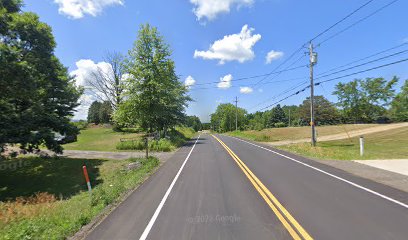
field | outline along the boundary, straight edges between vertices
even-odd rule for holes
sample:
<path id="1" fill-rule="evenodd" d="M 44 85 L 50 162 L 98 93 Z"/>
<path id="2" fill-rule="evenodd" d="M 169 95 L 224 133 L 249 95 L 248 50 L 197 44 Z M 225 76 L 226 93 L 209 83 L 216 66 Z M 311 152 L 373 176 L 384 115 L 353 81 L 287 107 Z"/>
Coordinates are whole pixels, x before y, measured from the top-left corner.
<path id="1" fill-rule="evenodd" d="M 97 127 L 89 128 L 82 130 L 78 136 L 78 140 L 79 141 L 63 145 L 64 149 L 69 150 L 78 150 L 99 151 L 116 151 L 116 145 L 120 140 L 122 138 L 141 138 L 142 134 L 140 133 L 136 133 L 116 132 L 109 128 Z"/>
<path id="2" fill-rule="evenodd" d="M 84 225 L 88 223 L 109 204 L 116 201 L 126 192 L 140 184 L 150 174 L 160 165 L 158 159 L 152 157 L 148 160 L 140 159 L 131 159 L 123 161 L 113 160 L 98 160 L 55 158 L 20 158 L 1 163 L 5 166 L 11 166 L 7 169 L 2 166 L 0 186 L 0 239 L 64 239 L 78 231 Z M 87 166 L 93 188 L 92 195 L 88 194 L 82 170 L 83 165 Z M 141 167 L 133 170 L 125 170 L 126 165 L 136 161 L 141 162 Z"/>
<path id="3" fill-rule="evenodd" d="M 298 127 L 276 128 L 266 129 L 259 131 L 254 130 L 233 132 L 228 133 L 228 135 L 244 138 L 255 141 L 262 142 L 270 142 L 286 140 L 294 140 L 306 138 L 310 137 L 310 127 L 307 126 L 303 127 Z M 342 133 L 355 130 L 359 130 L 376 126 L 379 124 L 349 124 L 347 125 L 323 126 L 317 126 L 316 128 L 318 136 L 324 136 Z"/>
<path id="4" fill-rule="evenodd" d="M 318 142 L 317 147 L 314 148 L 308 143 L 295 144 L 280 146 L 278 148 L 299 154 L 305 156 L 320 159 L 352 160 L 364 159 L 408 159 L 408 127 L 401 128 L 375 133 L 365 135 L 365 153 L 363 157 L 360 156 L 359 151 L 359 138 L 355 137 L 351 139 L 347 139 L 323 142 Z"/>
<path id="5" fill-rule="evenodd" d="M 126 151 L 143 150 L 144 148 L 143 133 L 115 132 L 111 128 L 93 127 L 82 130 L 78 136 L 78 140 L 79 141 L 63 145 L 65 150 L 75 150 L 98 151 L 114 152 L 117 151 Z M 177 132 L 171 135 L 169 139 L 161 139 L 160 141 L 150 142 L 150 149 L 153 151 L 172 151 L 184 144 L 189 139 L 196 135 L 193 129 L 185 127 L 176 127 Z M 132 141 L 120 142 L 121 137 L 122 138 L 132 139 Z"/>

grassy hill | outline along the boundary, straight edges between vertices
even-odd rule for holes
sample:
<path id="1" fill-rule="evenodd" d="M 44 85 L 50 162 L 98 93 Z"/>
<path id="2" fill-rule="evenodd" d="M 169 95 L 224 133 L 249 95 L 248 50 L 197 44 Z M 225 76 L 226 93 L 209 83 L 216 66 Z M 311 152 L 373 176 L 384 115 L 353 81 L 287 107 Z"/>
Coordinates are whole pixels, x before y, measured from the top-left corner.
<path id="1" fill-rule="evenodd" d="M 309 126 L 302 127 L 296 127 L 278 128 L 274 128 L 266 129 L 259 131 L 254 130 L 233 132 L 227 133 L 229 135 L 244 138 L 255 141 L 262 142 L 270 142 L 286 140 L 295 140 L 310 137 L 310 131 L 311 131 Z M 348 124 L 346 125 L 320 126 L 317 126 L 316 128 L 318 136 L 324 136 L 347 132 L 350 131 L 359 130 L 377 126 L 380 124 Z"/>
<path id="2" fill-rule="evenodd" d="M 303 143 L 280 146 L 278 148 L 299 154 L 304 156 L 321 159 L 351 160 L 366 159 L 408 159 L 408 127 L 401 127 L 403 128 L 394 129 L 365 135 L 365 153 L 363 157 L 360 156 L 359 151 L 359 137 L 348 139 L 330 141 L 322 142 L 318 142 L 315 148 L 311 147 L 310 143 Z"/>

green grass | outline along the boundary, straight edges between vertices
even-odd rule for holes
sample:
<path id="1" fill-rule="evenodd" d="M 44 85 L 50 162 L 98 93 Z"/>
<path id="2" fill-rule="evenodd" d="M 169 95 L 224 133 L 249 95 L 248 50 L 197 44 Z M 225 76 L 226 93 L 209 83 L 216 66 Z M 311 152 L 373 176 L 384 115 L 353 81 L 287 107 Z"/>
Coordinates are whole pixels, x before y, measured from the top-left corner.
<path id="1" fill-rule="evenodd" d="M 63 239 L 72 235 L 84 225 L 88 223 L 109 204 L 119 199 L 122 194 L 138 185 L 158 167 L 159 163 L 157 158 L 143 159 L 130 159 L 125 161 L 111 160 L 94 160 L 59 158 L 26 158 L 24 164 L 12 170 L 8 169 L 0 172 L 1 177 L 0 184 L 0 219 L 0 239 Z M 82 164 L 87 165 L 93 189 L 90 196 L 86 190 L 86 186 L 82 171 Z M 135 161 L 141 161 L 141 167 L 130 171 L 123 170 L 127 164 Z M 11 161 L 19 161 L 19 158 Z"/>
<path id="2" fill-rule="evenodd" d="M 365 153 L 363 157 L 360 156 L 359 149 L 359 137 L 357 137 L 350 139 L 322 142 L 318 142 L 315 148 L 311 147 L 310 143 L 295 144 L 280 146 L 278 148 L 308 157 L 319 159 L 351 160 L 356 160 L 360 159 L 364 160 L 373 159 L 408 159 L 408 127 L 396 129 L 365 135 Z"/>
<path id="3" fill-rule="evenodd" d="M 63 145 L 64 149 L 69 150 L 78 150 L 99 151 L 117 151 L 116 144 L 119 143 L 121 138 L 140 138 L 144 134 L 139 133 L 117 132 L 114 131 L 110 128 L 106 128 L 99 127 L 95 128 L 89 128 L 82 130 L 78 136 L 78 140 L 79 141 Z"/>
<path id="4" fill-rule="evenodd" d="M 169 132 L 168 134 L 168 138 L 163 138 L 159 140 L 153 140 L 149 141 L 149 149 L 153 151 L 162 151 L 167 152 L 172 151 L 181 146 L 195 135 L 195 131 L 191 128 L 183 127 L 177 127 L 176 129 Z M 121 150 L 141 150 L 145 149 L 145 143 L 143 139 L 135 139 L 137 140 L 132 140 L 120 142 L 116 144 L 116 149 Z"/>
<path id="5" fill-rule="evenodd" d="M 112 152 L 116 151 L 143 150 L 144 148 L 143 133 L 135 133 L 136 129 L 129 129 L 134 131 L 124 132 L 114 132 L 111 128 L 96 127 L 92 128 L 88 128 L 81 131 L 77 142 L 70 143 L 63 145 L 65 150 L 75 150 L 98 151 L 103 151 Z M 151 151 L 171 151 L 183 145 L 184 143 L 195 135 L 195 131 L 191 128 L 185 127 L 177 127 L 175 132 L 169 134 L 170 138 L 167 140 L 153 141 L 149 144 Z M 120 139 L 126 139 L 128 137 L 129 141 L 121 142 Z"/>
<path id="6" fill-rule="evenodd" d="M 296 127 L 278 128 L 274 128 L 266 129 L 259 131 L 254 130 L 244 131 L 229 132 L 228 135 L 239 137 L 255 141 L 262 142 L 270 142 L 286 140 L 293 140 L 307 138 L 310 136 L 310 127 L 306 126 L 304 127 Z M 318 133 L 318 136 L 323 136 L 335 134 L 344 133 L 347 131 L 359 130 L 371 127 L 378 126 L 378 124 L 350 124 L 346 125 L 322 126 L 317 126 L 316 129 Z"/>

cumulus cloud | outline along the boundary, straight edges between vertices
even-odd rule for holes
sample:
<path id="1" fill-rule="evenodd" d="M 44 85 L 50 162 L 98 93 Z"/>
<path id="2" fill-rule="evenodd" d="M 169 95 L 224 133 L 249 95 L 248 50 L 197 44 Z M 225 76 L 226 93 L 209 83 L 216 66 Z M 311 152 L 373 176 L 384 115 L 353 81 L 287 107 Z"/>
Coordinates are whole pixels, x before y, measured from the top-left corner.
<path id="1" fill-rule="evenodd" d="M 196 81 L 192 76 L 188 76 L 185 80 L 184 84 L 186 87 L 190 87 L 194 85 Z"/>
<path id="2" fill-rule="evenodd" d="M 231 87 L 232 85 L 231 81 L 232 81 L 233 78 L 231 74 L 229 74 L 225 76 L 220 78 L 220 82 L 217 85 L 217 87 L 223 89 L 227 89 Z"/>
<path id="3" fill-rule="evenodd" d="M 230 9 L 235 6 L 238 8 L 244 6 L 251 6 L 254 2 L 254 0 L 191 0 L 189 1 L 196 6 L 192 9 L 198 20 L 200 20 L 206 17 L 209 21 L 215 19 L 218 15 L 222 13 L 226 13 L 230 12 Z"/>
<path id="4" fill-rule="evenodd" d="M 112 67 L 109 63 L 105 62 L 103 62 L 95 63 L 94 61 L 87 59 L 82 59 L 78 61 L 77 60 L 76 65 L 77 69 L 71 72 L 70 75 L 75 77 L 76 83 L 79 86 L 87 86 L 87 82 L 98 69 L 102 70 L 105 74 L 113 74 Z"/>
<path id="5" fill-rule="evenodd" d="M 266 56 L 266 63 L 269 64 L 274 60 L 276 60 L 280 58 L 284 55 L 284 53 L 280 51 L 276 51 L 272 50 L 273 51 L 268 52 Z"/>
<path id="6" fill-rule="evenodd" d="M 249 94 L 253 92 L 253 89 L 250 87 L 240 87 L 240 93 L 245 94 Z"/>
<path id="7" fill-rule="evenodd" d="M 58 4 L 59 8 L 58 10 L 60 14 L 62 14 L 74 19 L 78 19 L 82 18 L 86 14 L 96 17 L 98 15 L 102 12 L 104 8 L 114 5 L 123 5 L 125 1 L 121 0 L 54 0 L 55 3 Z"/>
<path id="8" fill-rule="evenodd" d="M 209 50 L 205 51 L 201 51 L 195 50 L 194 58 L 200 58 L 213 60 L 214 59 L 218 59 L 220 64 L 223 64 L 227 61 L 237 61 L 241 63 L 253 59 L 255 55 L 252 49 L 255 44 L 261 39 L 261 34 L 252 34 L 254 30 L 253 28 L 249 28 L 248 25 L 244 25 L 241 30 L 240 34 L 235 34 L 224 36 L 224 38 L 216 41 L 210 46 Z"/>
<path id="9" fill-rule="evenodd" d="M 95 63 L 94 61 L 87 59 L 82 59 L 76 62 L 76 69 L 70 72 L 70 75 L 74 77 L 76 82 L 76 86 L 82 86 L 86 87 L 84 94 L 80 97 L 80 106 L 76 107 L 76 112 L 73 119 L 86 119 L 88 110 L 92 102 L 100 98 L 104 98 L 101 96 L 97 96 L 97 92 L 92 90 L 87 83 L 92 76 L 92 74 L 99 70 L 103 71 L 106 74 L 113 74 L 112 67 L 109 63 L 105 62 L 101 62 Z M 127 77 L 126 75 L 122 77 Z"/>

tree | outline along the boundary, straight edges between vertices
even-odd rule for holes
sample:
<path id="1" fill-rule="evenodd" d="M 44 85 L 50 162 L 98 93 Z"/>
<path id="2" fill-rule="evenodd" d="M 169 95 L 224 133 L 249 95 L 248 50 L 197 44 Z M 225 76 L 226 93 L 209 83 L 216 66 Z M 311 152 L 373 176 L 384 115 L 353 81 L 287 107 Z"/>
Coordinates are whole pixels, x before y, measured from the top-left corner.
<path id="1" fill-rule="evenodd" d="M 186 120 L 186 124 L 187 126 L 192 128 L 196 131 L 198 131 L 202 129 L 202 124 L 200 120 L 197 116 L 187 116 Z"/>
<path id="2" fill-rule="evenodd" d="M 273 127 L 278 123 L 282 123 L 286 124 L 287 123 L 287 119 L 285 113 L 281 107 L 279 103 L 276 107 L 272 108 L 271 115 L 269 119 L 269 126 Z"/>
<path id="3" fill-rule="evenodd" d="M 60 62 L 54 54 L 55 43 L 50 26 L 39 21 L 39 17 L 35 13 L 21 11 L 22 1 L 16 0 L 1 0 L 0 5 L 0 86 L 1 91 L 0 98 L 0 151 L 5 144 L 19 144 L 20 148 L 30 151 L 37 149 L 43 144 L 49 149 L 58 153 L 62 153 L 62 148 L 55 138 L 55 132 L 68 135 L 78 134 L 78 129 L 70 123 L 70 119 L 78 105 L 78 100 L 83 91 L 75 86 L 73 78 L 69 76 L 67 70 Z"/>
<path id="4" fill-rule="evenodd" d="M 293 105 L 289 105 L 291 106 L 283 106 L 282 108 L 286 115 L 288 120 L 288 126 L 299 126 L 300 124 L 299 110 L 299 106 Z"/>
<path id="5" fill-rule="evenodd" d="M 187 94 L 187 88 L 180 82 L 178 77 L 175 72 L 175 64 L 171 57 L 171 52 L 168 44 L 165 43 L 163 38 L 158 32 L 156 28 L 146 24 L 141 26 L 133 48 L 129 51 L 129 55 L 126 67 L 129 77 L 126 81 L 125 89 L 126 95 L 126 100 L 121 103 L 114 116 L 114 120 L 121 125 L 137 125 L 148 132 L 161 131 L 165 133 L 167 129 L 173 127 L 178 124 L 182 124 L 185 120 L 184 110 L 191 99 Z"/>
<path id="6" fill-rule="evenodd" d="M 332 125 L 340 123 L 341 118 L 338 109 L 332 103 L 322 96 L 314 96 L 315 118 L 315 125 Z M 309 125 L 310 121 L 310 97 L 307 97 L 299 107 L 299 116 L 301 120 L 304 125 Z"/>
<path id="7" fill-rule="evenodd" d="M 391 104 L 391 110 L 390 108 L 391 116 L 395 121 L 408 121 L 408 81 L 407 79 L 401 89 L 401 92 L 396 95 Z"/>
<path id="8" fill-rule="evenodd" d="M 113 111 L 111 104 L 109 101 L 105 101 L 100 105 L 99 114 L 99 119 L 101 123 L 109 123 L 111 122 L 111 118 Z"/>
<path id="9" fill-rule="evenodd" d="M 116 110 L 118 106 L 122 101 L 123 97 L 124 85 L 124 81 L 127 75 L 125 72 L 124 57 L 120 53 L 114 52 L 112 53 L 108 53 L 105 58 L 106 66 L 103 68 L 99 66 L 97 68 L 94 72 L 91 73 L 91 77 L 87 81 L 87 85 L 91 86 L 93 91 L 96 91 L 96 96 L 102 101 L 108 101 L 112 108 Z"/>
<path id="10" fill-rule="evenodd" d="M 88 123 L 91 123 L 98 124 L 102 121 L 100 121 L 100 117 L 101 103 L 97 101 L 93 101 L 91 105 L 88 110 L 88 114 L 87 119 Z"/>
<path id="11" fill-rule="evenodd" d="M 235 130 L 236 108 L 233 104 L 227 103 L 229 104 L 222 104 L 218 105 L 216 110 L 215 113 L 211 114 L 211 122 L 213 126 L 215 126 L 216 130 L 220 131 L 221 132 L 233 131 Z M 246 110 L 242 108 L 238 108 L 238 115 L 237 113 L 238 119 L 238 127 L 239 129 L 243 129 L 246 123 Z"/>
<path id="12" fill-rule="evenodd" d="M 91 105 L 88 110 L 88 114 L 87 121 L 90 123 L 100 124 L 101 123 L 109 123 L 111 122 L 112 108 L 109 101 L 104 101 L 103 103 L 96 101 L 94 101 Z"/>
<path id="13" fill-rule="evenodd" d="M 338 83 L 335 88 L 334 94 L 337 95 L 339 101 L 338 104 L 341 108 L 343 116 L 347 122 L 362 123 L 369 123 L 377 121 L 385 115 L 387 111 L 386 107 L 389 105 L 395 93 L 393 87 L 398 81 L 398 77 L 394 77 L 389 81 L 387 81 L 383 78 L 368 78 L 364 80 L 360 79 L 357 79 L 347 83 Z"/>

